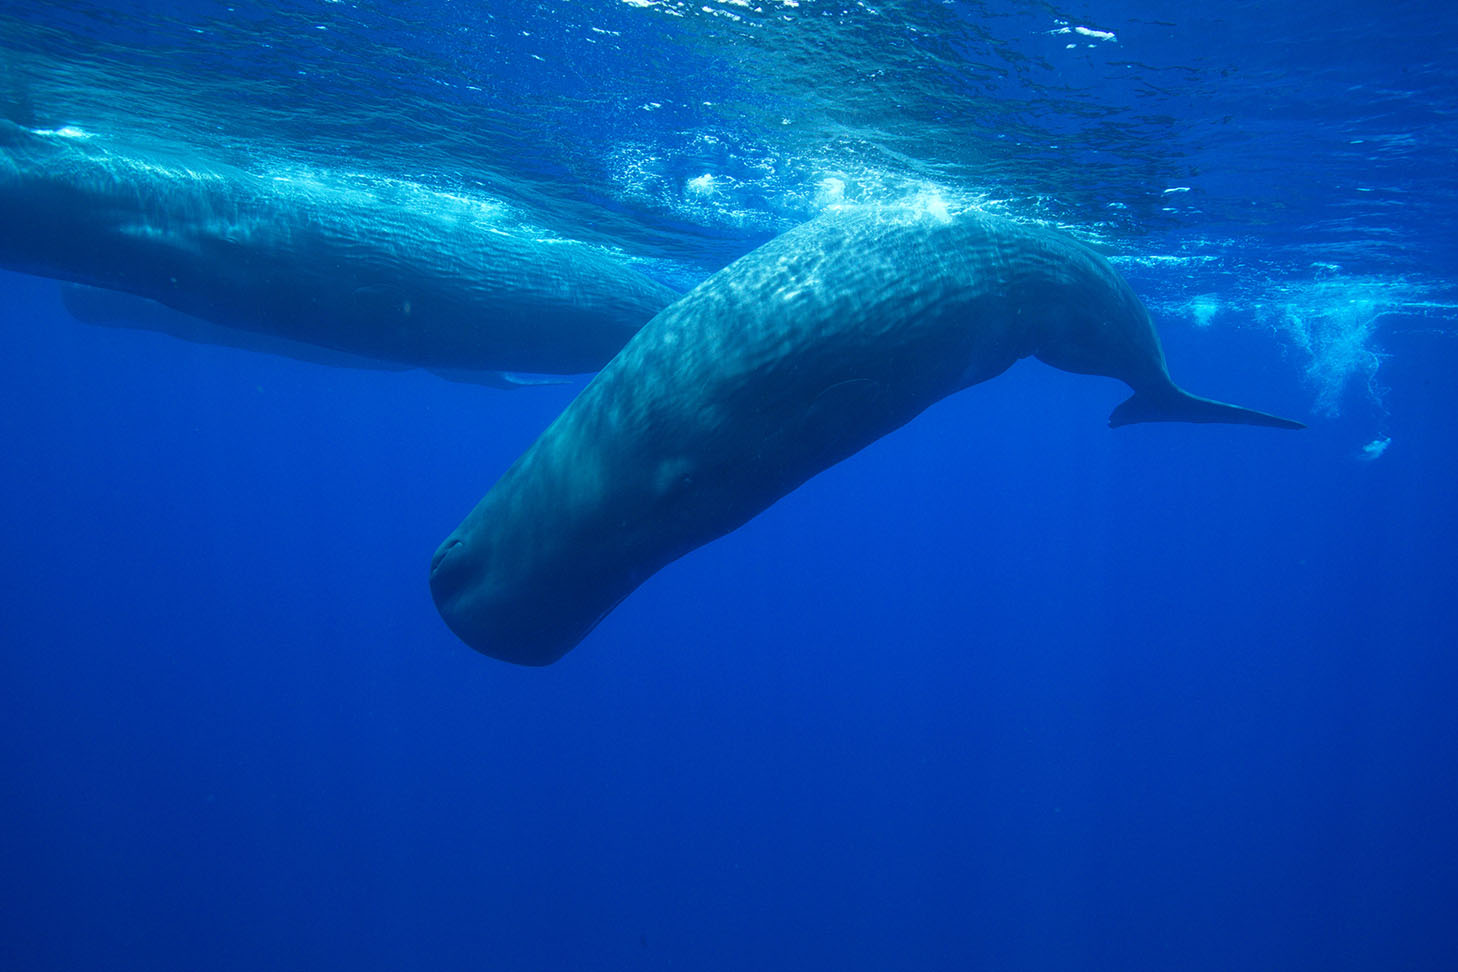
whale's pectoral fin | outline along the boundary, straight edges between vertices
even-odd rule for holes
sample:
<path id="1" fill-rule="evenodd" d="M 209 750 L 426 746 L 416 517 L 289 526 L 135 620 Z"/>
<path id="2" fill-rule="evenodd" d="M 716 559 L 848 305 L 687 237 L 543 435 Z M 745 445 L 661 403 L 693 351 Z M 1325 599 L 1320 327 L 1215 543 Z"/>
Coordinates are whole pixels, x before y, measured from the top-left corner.
<path id="1" fill-rule="evenodd" d="M 1303 423 L 1255 410 L 1195 396 L 1172 385 L 1166 390 L 1137 392 L 1113 411 L 1108 419 L 1111 428 L 1132 424 L 1151 422 L 1177 422 L 1243 424 L 1288 429 L 1302 429 L 1306 427 Z"/>
<path id="2" fill-rule="evenodd" d="M 872 379 L 857 377 L 836 382 L 821 390 L 808 405 L 803 420 L 804 431 L 818 435 L 831 434 L 830 430 L 836 430 L 833 435 L 844 434 L 848 428 L 854 428 L 867 421 L 879 410 L 884 409 L 884 397 L 886 390 L 882 384 Z"/>
<path id="3" fill-rule="evenodd" d="M 784 425 L 783 432 L 798 441 L 800 447 L 822 465 L 830 465 L 857 451 L 864 443 L 857 431 L 880 424 L 878 417 L 886 411 L 886 386 L 873 379 L 857 377 L 834 382 L 819 391 L 806 406 L 798 421 Z"/>

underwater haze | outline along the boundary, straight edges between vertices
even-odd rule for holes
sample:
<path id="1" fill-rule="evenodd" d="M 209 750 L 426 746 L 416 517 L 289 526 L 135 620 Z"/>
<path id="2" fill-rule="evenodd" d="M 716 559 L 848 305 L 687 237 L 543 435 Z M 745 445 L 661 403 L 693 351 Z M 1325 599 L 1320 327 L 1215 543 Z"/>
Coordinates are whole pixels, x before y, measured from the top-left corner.
<path id="1" fill-rule="evenodd" d="M 1150 309 L 1176 382 L 1193 392 L 1306 421 L 1304 432 L 1188 423 L 1106 427 L 1125 386 L 1028 362 L 945 401 L 649 579 L 556 665 L 525 669 L 476 654 L 441 623 L 426 580 L 434 548 L 582 388 L 585 378 L 506 389 L 445 380 L 423 370 L 352 369 L 76 319 L 55 280 L 0 266 L 0 497 L 0 970 L 876 970 L 1452 970 L 1458 966 L 1458 271 L 1458 9 L 1439 2 L 972 2 L 757 0 L 117 2 L 10 0 L 0 9 L 0 116 L 6 124 L 173 166 L 226 166 L 265 179 L 417 187 L 416 199 L 477 200 L 509 229 L 576 245 L 682 292 L 783 232 L 835 206 L 910 201 L 937 211 L 983 212 L 1061 229 L 1105 255 Z"/>

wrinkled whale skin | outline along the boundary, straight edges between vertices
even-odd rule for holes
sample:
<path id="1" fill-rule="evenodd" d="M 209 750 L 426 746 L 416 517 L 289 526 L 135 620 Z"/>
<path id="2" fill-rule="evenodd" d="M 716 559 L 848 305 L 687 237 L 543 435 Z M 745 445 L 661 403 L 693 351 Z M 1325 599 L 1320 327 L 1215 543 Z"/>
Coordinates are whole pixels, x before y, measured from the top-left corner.
<path id="1" fill-rule="evenodd" d="M 209 322 L 411 367 L 569 374 L 598 370 L 650 318 L 678 296 L 619 259 L 586 244 L 544 237 L 510 220 L 500 207 L 404 182 L 311 171 L 262 174 L 157 151 L 121 151 L 84 132 L 32 130 L 0 119 L 0 267 L 144 297 Z"/>
<path id="2" fill-rule="evenodd" d="M 572 648 L 623 598 L 666 563 L 736 528 L 814 475 L 903 424 L 946 395 L 999 375 L 1018 359 L 1033 355 L 1063 370 L 1116 377 L 1136 391 L 1121 408 L 1135 420 L 1222 421 L 1296 428 L 1300 423 L 1187 395 L 1170 381 L 1157 337 L 1142 304 L 1103 258 L 1063 234 L 974 213 L 951 216 L 908 207 L 829 213 L 772 241 L 710 278 L 653 319 L 506 472 L 436 552 L 431 569 L 432 592 L 445 621 L 463 641 L 487 655 L 522 664 L 547 665 Z"/>

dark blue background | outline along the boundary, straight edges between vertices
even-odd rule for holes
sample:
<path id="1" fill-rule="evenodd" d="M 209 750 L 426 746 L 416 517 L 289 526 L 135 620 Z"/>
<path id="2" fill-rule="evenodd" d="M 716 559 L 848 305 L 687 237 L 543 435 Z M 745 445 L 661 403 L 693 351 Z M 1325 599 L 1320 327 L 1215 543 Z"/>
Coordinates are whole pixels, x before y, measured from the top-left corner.
<path id="1" fill-rule="evenodd" d="M 474 655 L 438 621 L 425 580 L 434 547 L 572 396 L 573 386 L 498 392 L 417 375 L 343 371 L 74 323 L 48 280 L 0 274 L 0 280 L 0 972 L 380 969 L 599 970 L 1433 970 L 1458 969 L 1458 457 L 1454 280 L 1458 202 L 1454 9 L 1422 0 L 1327 5 L 1216 0 L 1176 11 L 1158 2 L 825 5 L 770 6 L 741 23 L 690 3 L 687 17 L 617 4 L 11 1 L 0 13 L 0 108 L 24 125 L 93 128 L 119 150 L 133 137 L 264 172 L 336 168 L 506 199 L 557 233 L 616 245 L 684 286 L 817 209 L 826 175 L 853 201 L 897 197 L 933 184 L 1016 216 L 1061 220 L 1112 254 L 1157 315 L 1175 378 L 1194 392 L 1312 421 L 1305 433 L 1220 426 L 1104 426 L 1124 387 L 1029 364 L 948 400 L 645 584 L 559 665 L 527 671 Z M 1212 325 L 1192 327 L 1187 300 L 1213 294 Z M 1117 32 L 1117 42 L 1060 34 L 1058 24 Z M 1391 435 L 1385 455 L 1362 462 L 1361 444 Z M 719 194 L 687 191 L 709 174 Z"/>
<path id="2" fill-rule="evenodd" d="M 525 671 L 479 657 L 452 639 L 431 609 L 424 573 L 433 546 L 571 395 L 570 387 L 497 392 L 416 376 L 340 371 L 70 322 L 50 282 L 10 275 L 0 280 L 11 322 L 0 364 L 4 566 L 0 665 L 0 967 L 19 969 L 438 969 L 1450 968 L 1458 955 L 1454 608 L 1453 344 L 1429 333 L 1394 334 L 1387 378 L 1394 445 L 1379 462 L 1356 461 L 1340 420 L 1297 434 L 1237 427 L 1103 427 L 1123 387 L 1030 364 L 953 398 L 647 583 L 560 665 Z M 1261 333 L 1178 329 L 1167 335 L 1172 369 L 1188 388 L 1277 410 L 1299 411 L 1296 377 Z"/>

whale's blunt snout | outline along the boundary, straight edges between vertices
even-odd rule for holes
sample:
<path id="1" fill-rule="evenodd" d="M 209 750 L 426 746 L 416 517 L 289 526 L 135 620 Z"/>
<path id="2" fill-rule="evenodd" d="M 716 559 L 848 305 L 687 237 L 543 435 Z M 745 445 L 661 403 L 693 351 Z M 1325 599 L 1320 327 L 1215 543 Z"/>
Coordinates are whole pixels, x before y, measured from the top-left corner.
<path id="1" fill-rule="evenodd" d="M 488 545 L 468 536 L 452 535 L 441 544 L 432 557 L 429 579 L 432 597 L 440 616 L 450 630 L 468 646 L 488 656 L 523 666 L 546 666 L 564 655 L 583 635 L 565 641 L 552 622 L 556 614 L 555 605 L 500 592 L 500 578 L 492 575 L 485 554 Z"/>
<path id="2" fill-rule="evenodd" d="M 432 555 L 429 582 L 434 605 L 448 628 L 465 644 L 484 655 L 518 665 L 538 667 L 554 663 L 580 641 L 590 627 L 583 628 L 578 617 L 560 599 L 546 595 L 533 596 L 491 564 L 490 542 L 468 533 L 450 535 Z"/>

